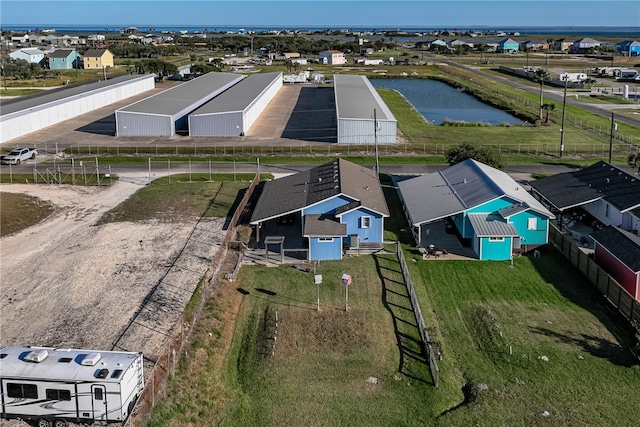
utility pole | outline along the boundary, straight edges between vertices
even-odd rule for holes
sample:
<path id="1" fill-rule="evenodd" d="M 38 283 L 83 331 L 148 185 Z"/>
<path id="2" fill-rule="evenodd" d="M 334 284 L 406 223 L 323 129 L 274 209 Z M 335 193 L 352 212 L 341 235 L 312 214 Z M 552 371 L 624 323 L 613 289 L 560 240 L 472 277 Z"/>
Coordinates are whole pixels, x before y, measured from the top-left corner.
<path id="1" fill-rule="evenodd" d="M 568 80 L 568 76 L 565 75 L 564 78 L 565 82 L 563 100 L 562 120 L 561 125 L 561 135 L 560 154 L 560 158 L 564 157 L 563 156 L 564 148 L 565 124 L 566 110 L 566 99 Z"/>

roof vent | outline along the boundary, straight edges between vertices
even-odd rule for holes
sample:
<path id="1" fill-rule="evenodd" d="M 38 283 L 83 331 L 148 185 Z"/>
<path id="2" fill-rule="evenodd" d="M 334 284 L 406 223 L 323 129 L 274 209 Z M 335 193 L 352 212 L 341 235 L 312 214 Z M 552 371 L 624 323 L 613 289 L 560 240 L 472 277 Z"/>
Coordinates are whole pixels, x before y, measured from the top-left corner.
<path id="1" fill-rule="evenodd" d="M 42 349 L 38 350 L 34 350 L 25 355 L 24 360 L 27 361 L 36 363 L 40 363 L 41 361 L 45 360 L 48 355 L 48 351 L 45 349 Z"/>
<path id="2" fill-rule="evenodd" d="M 318 177 L 318 183 L 321 183 L 322 181 L 322 177 Z"/>
<path id="3" fill-rule="evenodd" d="M 90 353 L 86 355 L 84 359 L 81 361 L 81 365 L 86 366 L 94 366 L 101 358 L 101 353 L 97 353 L 93 352 L 95 353 Z"/>
<path id="4" fill-rule="evenodd" d="M 467 181 L 466 179 L 467 178 L 463 179 L 463 183 L 465 183 L 466 185 Z"/>
<path id="5" fill-rule="evenodd" d="M 606 178 L 606 183 L 609 183 L 610 181 L 610 179 L 608 178 Z"/>

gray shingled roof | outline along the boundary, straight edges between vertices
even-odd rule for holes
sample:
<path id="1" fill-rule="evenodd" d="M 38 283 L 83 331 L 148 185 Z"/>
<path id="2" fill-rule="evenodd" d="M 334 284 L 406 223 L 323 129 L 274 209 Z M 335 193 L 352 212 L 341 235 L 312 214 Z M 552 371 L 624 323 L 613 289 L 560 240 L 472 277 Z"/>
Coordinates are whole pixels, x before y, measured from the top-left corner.
<path id="1" fill-rule="evenodd" d="M 88 93 L 94 90 L 99 90 L 131 80 L 144 78 L 148 78 L 149 75 L 128 75 L 105 80 L 79 85 L 75 85 L 71 87 L 65 86 L 59 89 L 55 89 L 47 91 L 43 91 L 45 93 L 14 101 L 2 102 L 1 115 L 3 116 L 24 110 L 29 110 L 70 97 L 83 94 Z"/>
<path id="2" fill-rule="evenodd" d="M 194 109 L 200 106 L 204 102 L 212 98 L 211 94 L 217 94 L 227 89 L 242 80 L 242 75 L 227 73 L 223 73 L 211 72 L 187 82 L 183 83 L 137 102 L 122 108 L 116 111 L 130 113 L 153 114 L 169 116 L 183 115 L 184 111 L 188 109 Z"/>
<path id="3" fill-rule="evenodd" d="M 468 217 L 477 237 L 516 237 L 520 235 L 515 228 L 513 224 L 507 222 L 498 215 L 490 214 L 469 214 Z"/>
<path id="4" fill-rule="evenodd" d="M 71 49 L 56 49 L 55 51 L 47 55 L 50 58 L 66 58 L 75 50 Z"/>
<path id="5" fill-rule="evenodd" d="M 83 57 L 88 58 L 95 58 L 102 57 L 103 55 L 107 50 L 108 49 L 89 49 L 84 53 Z"/>
<path id="6" fill-rule="evenodd" d="M 273 72 L 271 73 L 254 74 L 249 76 L 240 82 L 194 111 L 191 115 L 201 115 L 222 113 L 240 111 L 247 109 L 276 78 L 282 78 L 282 72 Z"/>
<path id="7" fill-rule="evenodd" d="M 435 221 L 446 217 L 460 213 L 495 199 L 506 196 L 518 203 L 526 203 L 530 209 L 550 218 L 555 218 L 543 205 L 505 173 L 481 163 L 472 159 L 468 159 L 438 172 L 400 182 L 399 187 L 406 207 L 415 226 L 423 223 Z"/>
<path id="8" fill-rule="evenodd" d="M 394 116 L 365 76 L 336 74 L 334 77 L 334 88 L 335 94 L 337 115 L 338 119 L 368 119 L 373 120 L 373 110 L 376 109 L 376 120 L 396 121 Z"/>
<path id="9" fill-rule="evenodd" d="M 591 234 L 591 237 L 604 248 L 628 267 L 635 273 L 640 272 L 640 237 L 625 231 L 609 225 Z"/>
<path id="10" fill-rule="evenodd" d="M 532 188 L 560 211 L 591 202 L 603 198 L 622 212 L 631 211 L 640 207 L 640 179 L 631 175 L 620 169 L 603 161 L 600 161 L 592 165 L 577 171 L 558 174 L 536 180 L 531 183 Z"/>
<path id="11" fill-rule="evenodd" d="M 264 188 L 257 203 L 251 218 L 253 224 L 289 213 L 299 211 L 304 208 L 322 201 L 342 194 L 361 203 L 363 207 L 389 217 L 389 211 L 380 185 L 374 172 L 370 169 L 341 159 L 337 159 L 314 168 L 265 183 Z"/>
<path id="12" fill-rule="evenodd" d="M 304 237 L 342 237 L 347 236 L 347 224 L 340 223 L 334 219 L 336 217 L 326 217 L 325 215 L 315 214 L 310 214 L 305 216 L 305 224 L 303 233 Z"/>

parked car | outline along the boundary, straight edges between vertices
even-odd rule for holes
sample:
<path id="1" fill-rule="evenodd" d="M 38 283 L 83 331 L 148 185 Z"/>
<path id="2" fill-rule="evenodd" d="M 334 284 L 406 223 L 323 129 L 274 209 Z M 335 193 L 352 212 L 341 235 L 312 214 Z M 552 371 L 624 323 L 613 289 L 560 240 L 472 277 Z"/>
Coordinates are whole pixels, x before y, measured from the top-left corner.
<path id="1" fill-rule="evenodd" d="M 35 159 L 36 155 L 38 154 L 36 148 L 15 148 L 10 152 L 6 155 L 2 157 L 1 164 L 19 165 L 23 161 L 31 159 Z"/>

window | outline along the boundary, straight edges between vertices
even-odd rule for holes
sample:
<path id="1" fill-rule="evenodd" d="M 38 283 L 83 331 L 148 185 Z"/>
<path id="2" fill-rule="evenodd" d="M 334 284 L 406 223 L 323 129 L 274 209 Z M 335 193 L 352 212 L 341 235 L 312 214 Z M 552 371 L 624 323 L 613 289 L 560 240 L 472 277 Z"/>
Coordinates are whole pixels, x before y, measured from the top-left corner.
<path id="1" fill-rule="evenodd" d="M 504 241 L 504 237 L 489 237 L 488 241 L 489 240 L 491 242 L 502 242 Z"/>
<path id="2" fill-rule="evenodd" d="M 323 242 L 332 243 L 334 240 L 334 238 L 318 238 L 318 242 Z"/>
<path id="3" fill-rule="evenodd" d="M 51 400 L 70 401 L 71 399 L 71 394 L 69 390 L 51 389 L 46 389 L 46 398 L 47 400 Z"/>
<path id="4" fill-rule="evenodd" d="M 94 391 L 94 399 L 97 400 L 103 400 L 103 392 L 102 388 L 95 388 Z"/>
<path id="5" fill-rule="evenodd" d="M 37 386 L 32 384 L 27 384 L 7 383 L 7 396 L 13 398 L 20 398 L 37 399 L 38 397 Z"/>
<path id="6" fill-rule="evenodd" d="M 371 224 L 371 217 L 367 216 L 363 216 L 362 218 L 361 216 L 361 228 L 370 228 Z"/>
<path id="7" fill-rule="evenodd" d="M 527 230 L 536 230 L 537 228 L 537 219 L 535 218 L 528 218 L 527 221 Z"/>

